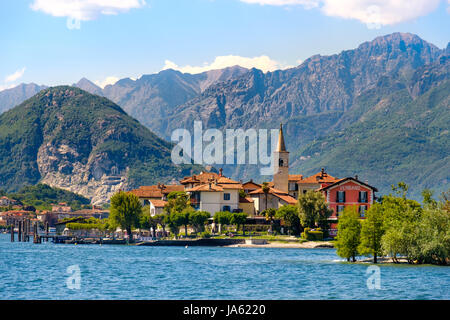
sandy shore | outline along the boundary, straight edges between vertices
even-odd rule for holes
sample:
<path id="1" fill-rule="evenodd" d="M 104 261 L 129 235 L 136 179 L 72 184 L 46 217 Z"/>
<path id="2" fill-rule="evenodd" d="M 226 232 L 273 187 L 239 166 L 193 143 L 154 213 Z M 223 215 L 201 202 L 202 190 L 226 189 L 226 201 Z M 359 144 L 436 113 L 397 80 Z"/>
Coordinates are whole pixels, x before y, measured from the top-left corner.
<path id="1" fill-rule="evenodd" d="M 311 241 L 302 243 L 298 242 L 291 243 L 287 242 L 281 242 L 273 241 L 266 244 L 238 244 L 227 246 L 230 247 L 255 248 L 311 248 L 332 248 L 334 247 L 332 243 L 330 242 L 326 242 L 320 241 L 322 242 Z"/>

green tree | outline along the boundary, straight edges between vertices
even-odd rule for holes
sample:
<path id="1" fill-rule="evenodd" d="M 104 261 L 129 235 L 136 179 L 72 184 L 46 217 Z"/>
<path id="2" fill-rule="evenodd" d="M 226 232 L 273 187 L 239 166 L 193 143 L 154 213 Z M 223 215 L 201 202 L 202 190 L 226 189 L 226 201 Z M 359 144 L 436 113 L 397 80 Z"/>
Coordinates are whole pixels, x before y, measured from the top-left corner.
<path id="1" fill-rule="evenodd" d="M 358 212 L 355 207 L 351 206 L 347 206 L 344 210 L 339 218 L 337 238 L 336 241 L 337 254 L 341 257 L 346 258 L 349 262 L 351 258 L 354 263 L 356 261 L 356 257 L 358 254 L 358 247 L 360 243 L 360 239 L 361 225 Z"/>
<path id="2" fill-rule="evenodd" d="M 441 208 L 426 208 L 423 213 L 421 221 L 419 223 L 418 234 L 418 238 L 417 242 L 419 249 L 416 256 L 414 258 L 417 262 L 433 264 L 446 265 L 450 256 L 450 212 L 446 211 Z"/>
<path id="3" fill-rule="evenodd" d="M 328 230 L 328 217 L 332 215 L 332 210 L 328 206 L 324 195 L 320 192 L 312 190 L 308 190 L 305 194 L 301 194 L 298 199 L 298 209 L 301 223 L 303 227 L 313 228 L 317 226 L 324 230 Z"/>
<path id="4" fill-rule="evenodd" d="M 195 210 L 189 213 L 189 221 L 196 233 L 204 232 L 205 224 L 207 222 L 210 217 L 210 213 L 205 211 L 195 211 Z"/>
<path id="5" fill-rule="evenodd" d="M 423 207 L 426 207 L 434 209 L 437 208 L 438 204 L 438 202 L 434 199 L 433 198 L 433 191 L 429 189 L 425 189 L 422 191 L 423 203 Z"/>
<path id="6" fill-rule="evenodd" d="M 237 226 L 236 231 L 238 231 L 240 226 L 242 226 L 243 234 L 244 236 L 245 234 L 245 225 L 247 217 L 247 214 L 243 212 L 235 212 L 237 213 L 233 213 L 231 217 L 231 224 L 235 224 Z"/>
<path id="7" fill-rule="evenodd" d="M 142 206 L 140 202 L 138 197 L 131 193 L 127 193 L 122 191 L 120 191 L 113 195 L 110 200 L 111 204 L 110 214 L 109 218 L 116 224 L 120 226 L 124 230 L 126 230 L 129 237 L 129 242 L 133 242 L 132 228 L 139 226 L 139 219 L 142 213 Z"/>
<path id="8" fill-rule="evenodd" d="M 300 220 L 298 214 L 298 209 L 296 206 L 290 205 L 285 205 L 281 207 L 276 211 L 276 218 L 281 219 L 284 223 L 284 224 L 292 234 L 297 235 L 301 234 L 300 233 Z"/>
<path id="9" fill-rule="evenodd" d="M 395 194 L 391 194 L 384 196 L 381 205 L 383 213 L 383 226 L 385 233 L 381 240 L 384 253 L 392 257 L 394 262 L 398 262 L 398 256 L 405 256 L 409 263 L 413 263 L 418 251 L 418 235 L 419 223 L 422 217 L 423 210 L 420 204 L 416 201 L 407 199 L 407 191 L 409 187 L 405 184 L 401 182 L 396 186 L 391 186 Z"/>
<path id="10" fill-rule="evenodd" d="M 170 219 L 169 228 L 170 226 L 172 232 L 178 234 L 179 230 L 179 227 L 184 226 L 185 228 L 185 235 L 187 238 L 187 227 L 189 223 L 189 215 L 192 209 L 193 208 L 186 208 L 182 210 L 184 211 L 179 212 L 175 211 L 170 214 Z"/>
<path id="11" fill-rule="evenodd" d="M 360 254 L 373 256 L 373 262 L 377 264 L 377 257 L 382 255 L 382 251 L 381 240 L 384 233 L 384 227 L 382 206 L 379 204 L 373 204 L 366 214 L 366 219 L 362 220 L 361 235 L 361 242 L 358 250 Z"/>
<path id="12" fill-rule="evenodd" d="M 186 192 L 182 191 L 176 191 L 168 194 L 167 199 L 168 201 L 164 208 L 164 211 L 169 214 L 173 212 L 181 212 L 185 209 L 190 206 L 190 198 L 188 194 Z"/>
<path id="13" fill-rule="evenodd" d="M 214 222 L 217 224 L 219 224 L 219 232 L 220 234 L 222 230 L 222 226 L 229 225 L 231 224 L 231 220 L 232 216 L 231 212 L 227 211 L 219 211 L 221 212 L 216 212 L 213 218 Z"/>

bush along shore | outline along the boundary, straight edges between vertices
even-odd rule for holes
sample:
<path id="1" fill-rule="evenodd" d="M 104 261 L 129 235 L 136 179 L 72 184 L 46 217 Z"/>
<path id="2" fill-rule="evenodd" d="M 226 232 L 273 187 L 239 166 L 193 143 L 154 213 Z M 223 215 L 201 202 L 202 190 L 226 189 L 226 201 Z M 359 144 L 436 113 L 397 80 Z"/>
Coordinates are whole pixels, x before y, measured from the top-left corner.
<path id="1" fill-rule="evenodd" d="M 370 261 L 374 263 L 383 262 L 421 264 L 450 265 L 450 241 L 450 192 L 443 193 L 439 201 L 435 200 L 431 191 L 423 190 L 423 205 L 407 198 L 408 185 L 400 183 L 396 186 L 392 186 L 393 193 L 383 197 L 369 209 L 364 220 L 359 220 L 359 215 L 355 209 L 350 207 L 344 210 L 339 219 L 337 239 L 335 245 L 337 249 L 337 254 L 348 261 L 356 262 L 358 256 L 373 257 L 370 260 L 366 259 L 361 261 Z"/>

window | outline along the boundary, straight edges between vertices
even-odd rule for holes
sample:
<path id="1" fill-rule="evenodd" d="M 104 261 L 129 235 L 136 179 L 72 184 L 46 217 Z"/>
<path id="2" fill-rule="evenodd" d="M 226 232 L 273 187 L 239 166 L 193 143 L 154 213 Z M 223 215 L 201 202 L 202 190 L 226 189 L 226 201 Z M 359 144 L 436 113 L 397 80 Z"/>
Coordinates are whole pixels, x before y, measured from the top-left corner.
<path id="1" fill-rule="evenodd" d="M 221 211 L 226 211 L 230 212 L 231 210 L 230 206 L 223 206 L 223 210 Z"/>
<path id="2" fill-rule="evenodd" d="M 338 191 L 337 194 L 337 200 L 336 202 L 340 203 L 344 203 L 345 201 L 345 191 Z"/>
<path id="3" fill-rule="evenodd" d="M 283 159 L 279 159 L 279 167 L 283 167 Z"/>
<path id="4" fill-rule="evenodd" d="M 367 198 L 368 192 L 366 191 L 360 191 L 359 194 L 359 202 L 361 203 L 365 203 L 369 202 L 367 200 L 368 196 Z"/>
<path id="5" fill-rule="evenodd" d="M 337 208 L 337 212 L 338 214 L 344 211 L 345 206 L 343 205 L 338 205 Z"/>
<path id="6" fill-rule="evenodd" d="M 367 209 L 367 206 L 365 205 L 361 205 L 359 208 L 360 217 L 365 217 L 365 213 Z"/>
<path id="7" fill-rule="evenodd" d="M 298 191 L 298 184 L 294 182 L 290 182 L 289 185 L 289 190 L 292 191 Z"/>
<path id="8" fill-rule="evenodd" d="M 230 193 L 224 193 L 224 200 L 230 200 L 231 196 L 230 198 Z"/>

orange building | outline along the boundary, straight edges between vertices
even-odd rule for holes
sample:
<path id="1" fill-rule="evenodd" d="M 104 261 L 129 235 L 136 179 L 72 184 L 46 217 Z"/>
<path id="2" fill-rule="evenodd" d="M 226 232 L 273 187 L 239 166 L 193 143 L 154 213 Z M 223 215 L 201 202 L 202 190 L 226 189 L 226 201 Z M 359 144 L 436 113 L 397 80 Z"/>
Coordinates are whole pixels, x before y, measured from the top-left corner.
<path id="1" fill-rule="evenodd" d="M 375 201 L 375 194 L 378 190 L 374 187 L 369 185 L 366 183 L 359 180 L 357 176 L 355 178 L 351 177 L 341 179 L 331 184 L 329 184 L 319 189 L 325 196 L 329 207 L 333 210 L 333 215 L 329 218 L 330 222 L 330 236 L 335 236 L 337 233 L 337 226 L 339 213 L 343 211 L 346 206 L 357 206 L 361 218 L 365 218 L 365 213 Z"/>

